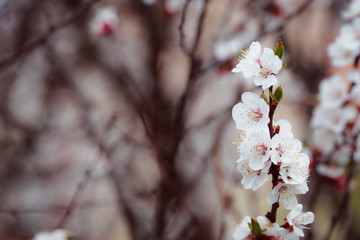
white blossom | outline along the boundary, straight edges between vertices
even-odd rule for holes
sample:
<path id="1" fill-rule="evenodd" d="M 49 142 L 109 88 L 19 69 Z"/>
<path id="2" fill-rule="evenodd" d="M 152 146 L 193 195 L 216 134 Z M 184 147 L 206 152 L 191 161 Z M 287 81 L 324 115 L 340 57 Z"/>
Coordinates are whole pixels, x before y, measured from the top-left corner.
<path id="1" fill-rule="evenodd" d="M 259 170 L 264 168 L 266 161 L 268 161 L 270 157 L 270 144 L 271 142 L 269 134 L 264 131 L 255 131 L 249 133 L 241 144 L 239 144 L 240 160 L 245 160 L 245 159 L 249 160 L 249 166 L 254 170 Z"/>
<path id="2" fill-rule="evenodd" d="M 284 182 L 288 184 L 300 184 L 305 181 L 308 177 L 309 173 L 309 168 L 310 160 L 308 156 L 304 153 L 294 154 L 290 153 L 285 155 L 284 158 L 289 158 L 289 159 L 282 162 L 280 169 L 280 175 L 281 175 Z"/>
<path id="3" fill-rule="evenodd" d="M 67 240 L 71 238 L 72 236 L 72 235 L 69 231 L 61 229 L 57 229 L 51 232 L 40 232 L 35 235 L 33 239 L 34 240 Z"/>
<path id="4" fill-rule="evenodd" d="M 273 123 L 273 126 L 276 128 L 278 125 L 280 129 L 279 135 L 284 135 L 282 134 L 288 135 L 293 133 L 291 133 L 292 131 L 292 127 L 289 121 L 288 121 L 284 119 L 282 119 L 278 120 L 279 121 Z"/>
<path id="5" fill-rule="evenodd" d="M 293 227 L 294 233 L 301 237 L 304 237 L 304 234 L 302 229 L 306 227 L 303 226 L 306 225 L 311 224 L 314 220 L 314 215 L 313 213 L 309 211 L 304 213 L 303 211 L 302 213 L 303 206 L 302 204 L 298 204 L 295 208 L 290 211 L 287 216 L 287 221 L 289 224 L 289 225 Z"/>
<path id="6" fill-rule="evenodd" d="M 278 82 L 276 75 L 282 67 L 282 62 L 280 58 L 274 54 L 273 50 L 269 48 L 265 48 L 261 56 L 261 46 L 259 42 L 253 42 L 250 46 L 248 50 L 244 51 L 241 56 L 239 62 L 236 66 L 231 72 L 242 72 L 245 78 L 254 80 L 255 86 L 261 86 L 264 90 L 274 85 Z"/>
<path id="7" fill-rule="evenodd" d="M 327 51 L 329 56 L 332 60 L 332 64 L 336 67 L 342 67 L 353 63 L 360 50 L 360 41 L 358 40 L 353 27 L 351 24 L 346 24 L 341 27 L 339 36 L 337 38 L 334 42 L 328 45 Z"/>
<path id="8" fill-rule="evenodd" d="M 248 79 L 253 77 L 259 74 L 260 70 L 260 66 L 258 62 L 261 54 L 261 46 L 259 42 L 253 42 L 248 49 L 244 51 L 239 62 L 236 66 L 232 71 L 233 72 L 237 73 L 242 72 L 245 78 Z"/>
<path id="9" fill-rule="evenodd" d="M 299 240 L 300 237 L 295 233 L 292 231 L 287 230 L 289 229 L 285 229 L 285 232 L 284 230 L 282 237 L 281 235 L 280 240 Z"/>
<path id="10" fill-rule="evenodd" d="M 333 165 L 318 164 L 316 167 L 316 171 L 317 171 L 319 175 L 324 176 L 331 179 L 336 179 L 344 175 L 344 169 L 340 167 Z"/>
<path id="11" fill-rule="evenodd" d="M 117 10 L 115 7 L 111 6 L 107 6 L 98 9 L 95 14 L 95 16 L 91 22 L 91 31 L 98 36 L 104 37 L 113 34 L 115 28 L 118 24 L 118 21 Z"/>
<path id="12" fill-rule="evenodd" d="M 302 182 L 304 183 L 291 185 L 284 183 L 280 183 L 275 186 L 272 191 L 269 195 L 268 197 L 268 201 L 269 205 L 271 205 L 279 200 L 279 202 L 283 204 L 285 208 L 289 210 L 295 208 L 298 203 L 297 199 L 295 195 L 296 194 L 304 194 L 308 191 L 308 187 L 306 182 Z"/>
<path id="13" fill-rule="evenodd" d="M 282 130 L 280 127 L 280 132 L 283 134 L 277 134 L 272 138 L 271 147 L 271 159 L 274 164 L 277 164 L 284 161 L 282 157 L 283 155 L 290 154 L 296 154 L 300 152 L 302 148 L 302 143 L 298 140 L 293 138 L 293 134 L 290 132 L 285 132 L 283 128 Z"/>
<path id="14" fill-rule="evenodd" d="M 348 5 L 346 9 L 342 14 L 343 18 L 348 19 L 352 18 L 358 15 L 359 15 L 360 11 L 360 1 L 358 0 L 352 0 L 349 5 Z"/>
<path id="15" fill-rule="evenodd" d="M 314 128 L 312 139 L 313 137 L 313 145 L 314 145 L 319 148 L 319 150 L 323 152 L 324 154 L 328 154 L 334 150 L 335 144 L 339 141 L 341 141 L 341 139 L 339 139 L 339 135 L 327 128 L 316 128 L 315 130 Z"/>
<path id="16" fill-rule="evenodd" d="M 240 240 L 244 239 L 249 236 L 250 232 L 251 234 L 251 229 L 249 227 L 249 223 L 251 223 L 251 218 L 248 216 L 246 216 L 237 226 L 233 234 L 233 236 L 234 240 Z"/>
<path id="17" fill-rule="evenodd" d="M 265 230 L 266 231 L 262 233 L 267 236 L 272 236 L 276 238 L 274 239 L 277 239 L 284 234 L 285 229 L 280 227 L 279 224 L 275 223 L 273 223 L 267 218 L 263 216 L 258 216 L 257 219 L 256 219 L 259 224 L 261 229 Z"/>
<path id="18" fill-rule="evenodd" d="M 342 133 L 348 121 L 352 120 L 356 117 L 357 113 L 357 111 L 354 107 L 348 106 L 349 107 L 341 108 L 330 108 L 318 107 L 314 110 L 313 117 L 311 121 L 311 126 L 314 127 L 325 127 L 336 133 Z"/>
<path id="19" fill-rule="evenodd" d="M 352 69 L 347 75 L 348 80 L 352 83 L 359 84 L 360 82 L 360 71 L 357 69 Z"/>
<path id="20" fill-rule="evenodd" d="M 243 130 L 247 130 L 262 129 L 266 127 L 270 120 L 268 114 L 269 116 L 269 107 L 265 101 L 256 94 L 251 92 L 244 92 L 241 97 L 242 101 L 234 106 L 232 110 L 232 116 L 236 124 L 236 128 Z"/>
<path id="21" fill-rule="evenodd" d="M 330 107 L 328 108 L 335 107 L 340 107 L 344 102 L 347 98 L 348 94 L 347 93 L 347 86 L 343 80 L 338 74 L 332 76 L 328 79 L 322 80 L 319 87 L 320 95 L 320 103 L 325 107 Z"/>
<path id="22" fill-rule="evenodd" d="M 263 168 L 259 170 L 253 170 L 249 165 L 249 159 L 240 160 L 240 158 L 237 162 L 237 167 L 238 171 L 242 174 L 243 177 L 241 181 L 245 189 L 251 189 L 255 191 L 256 190 L 266 182 L 268 178 L 268 172 L 271 165 L 270 161 L 265 162 L 265 164 Z"/>
<path id="23" fill-rule="evenodd" d="M 279 72 L 282 67 L 282 62 L 279 57 L 275 55 L 273 50 L 269 48 L 265 48 L 263 54 L 258 61 L 260 66 L 260 72 L 258 75 L 254 76 L 254 82 L 256 86 L 262 86 L 263 90 L 275 85 L 278 83 L 278 79 L 275 75 Z"/>

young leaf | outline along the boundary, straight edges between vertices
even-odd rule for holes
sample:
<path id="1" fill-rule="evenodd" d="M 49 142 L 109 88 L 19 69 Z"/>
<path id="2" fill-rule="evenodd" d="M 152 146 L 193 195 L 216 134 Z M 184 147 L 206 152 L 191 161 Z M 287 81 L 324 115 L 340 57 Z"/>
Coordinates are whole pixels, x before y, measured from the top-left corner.
<path id="1" fill-rule="evenodd" d="M 274 54 L 278 56 L 281 60 L 282 59 L 284 51 L 284 46 L 281 39 L 280 37 L 274 49 Z"/>
<path id="2" fill-rule="evenodd" d="M 277 101 L 275 102 L 280 102 L 281 98 L 282 100 L 283 94 L 283 90 L 281 86 L 279 86 L 275 91 L 273 94 L 273 100 Z"/>
<path id="3" fill-rule="evenodd" d="M 254 236 L 257 236 L 264 232 L 266 230 L 262 230 L 259 224 L 255 219 L 251 219 L 251 223 L 249 223 L 249 226 L 251 230 L 251 234 Z"/>
<path id="4" fill-rule="evenodd" d="M 269 104 L 269 102 L 268 98 L 265 93 L 263 90 L 260 96 L 263 100 L 264 99 L 267 104 Z"/>

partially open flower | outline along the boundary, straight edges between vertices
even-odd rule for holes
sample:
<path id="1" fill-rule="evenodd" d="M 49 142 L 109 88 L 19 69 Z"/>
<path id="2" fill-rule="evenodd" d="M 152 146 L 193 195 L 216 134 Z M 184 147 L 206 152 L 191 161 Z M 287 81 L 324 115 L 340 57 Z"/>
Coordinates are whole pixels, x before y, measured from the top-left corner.
<path id="1" fill-rule="evenodd" d="M 279 202 L 283 204 L 286 209 L 290 210 L 294 208 L 295 208 L 298 203 L 297 199 L 295 195 L 296 194 L 304 194 L 308 191 L 308 187 L 306 183 L 307 182 L 304 182 L 300 184 L 291 185 L 283 183 L 280 183 L 274 187 L 272 191 L 269 195 L 268 197 L 268 201 L 269 205 L 271 205 L 279 200 Z"/>
<path id="2" fill-rule="evenodd" d="M 304 236 L 303 229 L 305 228 L 304 225 L 306 225 L 311 224 L 314 220 L 314 214 L 311 212 L 310 211 L 306 212 L 302 212 L 303 206 L 302 204 L 298 204 L 296 207 L 289 212 L 286 219 L 290 226 L 292 226 L 294 233 L 302 237 Z"/>

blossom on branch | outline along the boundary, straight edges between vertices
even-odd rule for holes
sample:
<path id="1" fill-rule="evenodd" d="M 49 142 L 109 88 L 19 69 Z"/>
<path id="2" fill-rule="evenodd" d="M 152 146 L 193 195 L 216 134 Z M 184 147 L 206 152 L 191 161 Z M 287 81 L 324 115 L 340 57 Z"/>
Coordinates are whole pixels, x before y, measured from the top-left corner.
<path id="1" fill-rule="evenodd" d="M 266 128 L 266 127 L 270 120 L 268 114 L 269 116 L 269 107 L 267 103 L 261 98 L 257 94 L 249 92 L 244 92 L 241 97 L 242 101 L 234 106 L 232 110 L 232 116 L 236 124 L 236 128 L 247 131 Z"/>
<path id="2" fill-rule="evenodd" d="M 279 72 L 282 67 L 282 62 L 280 58 L 276 55 L 275 55 L 273 50 L 269 48 L 265 48 L 261 56 L 261 46 L 259 42 L 253 42 L 247 50 L 243 51 L 240 57 L 240 61 L 232 71 L 236 73 L 242 72 L 245 79 L 253 80 L 256 86 L 262 86 L 263 90 L 268 88 L 277 84 L 278 80 L 275 75 Z"/>
<path id="3" fill-rule="evenodd" d="M 301 184 L 296 184 L 292 185 L 284 183 L 280 183 L 275 186 L 272 191 L 269 195 L 268 197 L 268 201 L 269 205 L 271 205 L 278 201 L 283 204 L 286 209 L 290 210 L 294 208 L 295 208 L 298 203 L 297 199 L 295 195 L 296 194 L 304 194 L 308 191 L 308 187 L 306 182 L 302 182 Z"/>
<path id="4" fill-rule="evenodd" d="M 298 204 L 296 207 L 289 212 L 286 219 L 289 225 L 292 226 L 294 233 L 301 237 L 305 236 L 304 235 L 303 230 L 305 228 L 304 225 L 306 225 L 311 224 L 314 220 L 314 213 L 310 212 L 311 211 L 306 212 L 302 212 L 303 206 L 302 204 Z"/>
<path id="5" fill-rule="evenodd" d="M 266 162 L 264 167 L 262 169 L 258 170 L 253 170 L 249 165 L 249 159 L 245 159 L 243 160 L 239 159 L 237 162 L 237 167 L 238 171 L 242 174 L 243 177 L 241 181 L 245 189 L 251 189 L 255 191 L 256 190 L 266 182 L 268 178 L 268 172 L 272 162 L 268 161 Z"/>

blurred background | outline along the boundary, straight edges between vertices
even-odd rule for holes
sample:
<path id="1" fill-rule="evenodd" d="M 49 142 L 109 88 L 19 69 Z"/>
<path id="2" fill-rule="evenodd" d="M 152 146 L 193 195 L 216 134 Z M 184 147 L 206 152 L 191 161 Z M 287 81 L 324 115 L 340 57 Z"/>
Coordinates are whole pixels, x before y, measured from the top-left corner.
<path id="1" fill-rule="evenodd" d="M 339 70 L 331 69 L 326 51 L 327 45 L 334 40 L 343 21 L 340 14 L 348 4 L 345 0 L 88 0 L 0 0 L 0 240 L 30 239 L 38 232 L 62 228 L 70 230 L 79 239 L 89 240 L 138 239 L 230 239 L 237 223 L 246 215 L 254 217 L 265 214 L 271 209 L 267 202 L 267 196 L 271 189 L 270 181 L 255 192 L 244 190 L 241 184 L 241 175 L 236 169 L 238 133 L 231 118 L 231 110 L 244 91 L 260 91 L 253 84 L 242 79 L 242 74 L 231 74 L 241 49 L 246 49 L 252 41 L 260 41 L 263 47 L 273 48 L 280 36 L 285 46 L 284 61 L 288 66 L 278 75 L 284 90 L 284 97 L 275 114 L 275 120 L 286 119 L 292 123 L 294 136 L 306 145 L 311 131 L 309 124 L 320 80 Z M 315 208 L 316 220 L 312 227 L 314 239 L 322 239 L 341 194 L 330 185 L 324 185 Z M 359 194 L 357 188 L 352 203 L 353 221 L 349 221 L 349 239 L 358 239 L 360 215 Z M 287 213 L 281 206 L 277 217 L 280 223 Z M 309 194 L 298 200 L 306 203 Z M 335 231 L 333 240 L 339 237 Z"/>

